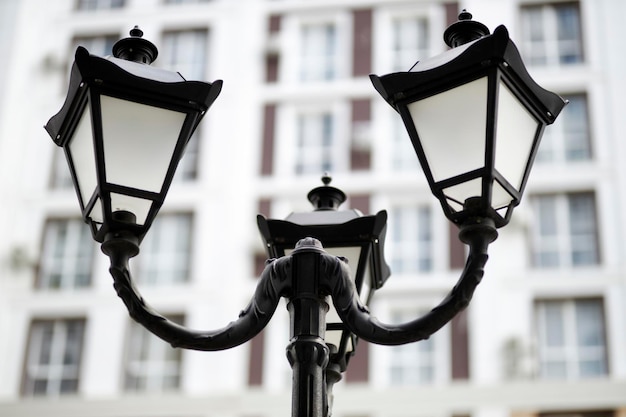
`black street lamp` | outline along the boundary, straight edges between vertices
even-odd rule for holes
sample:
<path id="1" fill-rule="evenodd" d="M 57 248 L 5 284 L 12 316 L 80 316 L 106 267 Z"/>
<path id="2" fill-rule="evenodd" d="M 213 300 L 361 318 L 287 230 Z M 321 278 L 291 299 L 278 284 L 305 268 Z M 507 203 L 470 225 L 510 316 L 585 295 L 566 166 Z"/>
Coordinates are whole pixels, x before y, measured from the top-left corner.
<path id="1" fill-rule="evenodd" d="M 186 144 L 204 114 L 220 92 L 221 80 L 212 84 L 186 81 L 178 74 L 149 67 L 158 52 L 137 28 L 114 46 L 112 59 L 91 56 L 84 48 L 78 48 L 65 105 L 45 126 L 55 143 L 64 148 L 84 218 L 110 260 L 114 286 L 133 319 L 175 347 L 208 351 L 227 349 L 249 341 L 269 323 L 281 297 L 288 298 L 292 336 L 286 353 L 293 370 L 293 417 L 328 417 L 331 386 L 341 377 L 356 346 L 356 338 L 383 345 L 396 345 L 423 340 L 438 330 L 468 305 L 483 275 L 488 245 L 497 238 L 497 228 L 506 225 L 521 198 L 544 127 L 554 121 L 566 102 L 538 86 L 528 74 L 504 26 L 498 27 L 493 34 L 464 11 L 443 35 L 451 50 L 415 65 L 411 71 L 371 77 L 376 89 L 402 116 L 433 194 L 439 199 L 446 216 L 460 227 L 459 238 L 469 246 L 468 260 L 458 282 L 440 304 L 422 317 L 401 325 L 386 325 L 373 318 L 366 307 L 374 291 L 380 289 L 390 274 L 383 257 L 387 212 L 364 216 L 354 210 L 338 210 L 347 197 L 340 189 L 329 186 L 330 178 L 308 194 L 314 211 L 289 215 L 285 220 L 256 219 L 270 258 L 261 276 L 254 295 L 237 320 L 216 331 L 194 331 L 173 323 L 149 307 L 134 286 L 128 267 L 129 259 L 139 253 L 139 245 L 162 204 Z"/>
<path id="2" fill-rule="evenodd" d="M 456 22 L 445 31 L 444 39 L 451 49 L 435 57 L 416 63 L 410 71 L 371 77 L 374 87 L 401 115 L 433 194 L 439 199 L 446 216 L 455 223 L 461 223 L 477 215 L 492 219 L 498 227 L 504 226 L 510 219 L 514 207 L 519 205 L 545 125 L 553 123 L 565 104 L 561 97 L 542 88 L 534 82 L 526 70 L 516 46 L 509 38 L 507 29 L 503 26 L 497 27 L 491 36 L 485 25 L 471 20 L 472 15 L 464 10 Z"/>
<path id="3" fill-rule="evenodd" d="M 62 109 L 48 121 L 45 128 L 57 145 L 63 147 L 79 200 L 83 218 L 90 226 L 95 240 L 101 243 L 109 232 L 121 230 L 131 233 L 140 241 L 148 230 L 164 200 L 179 162 L 189 139 L 207 110 L 220 93 L 222 82 L 218 80 L 212 84 L 186 80 L 178 73 L 149 66 L 157 56 L 157 48 L 150 42 L 142 38 L 143 32 L 136 28 L 130 31 L 130 37 L 118 41 L 113 48 L 113 56 L 105 58 L 90 55 L 84 47 L 77 47 L 71 73 L 68 95 Z"/>

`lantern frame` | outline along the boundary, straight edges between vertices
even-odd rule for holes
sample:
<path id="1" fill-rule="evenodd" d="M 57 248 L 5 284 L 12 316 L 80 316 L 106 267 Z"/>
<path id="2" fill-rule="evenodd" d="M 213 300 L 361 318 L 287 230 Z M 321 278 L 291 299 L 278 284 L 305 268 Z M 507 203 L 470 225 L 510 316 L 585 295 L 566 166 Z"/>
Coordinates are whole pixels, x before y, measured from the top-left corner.
<path id="1" fill-rule="evenodd" d="M 132 234 L 140 241 L 148 230 L 163 203 L 178 164 L 191 137 L 205 113 L 221 92 L 222 80 L 211 83 L 187 81 L 178 73 L 148 66 L 157 55 L 156 48 L 150 42 L 140 38 L 142 33 L 136 27 L 129 38 L 122 39 L 113 48 L 115 56 L 104 58 L 92 55 L 82 46 L 77 48 L 72 68 L 67 96 L 61 110 L 48 121 L 45 128 L 55 143 L 64 150 L 80 205 L 83 219 L 90 227 L 95 240 L 102 243 L 106 234 L 122 230 Z M 184 117 L 173 151 L 158 190 L 146 190 L 108 181 L 104 150 L 105 143 L 101 97 L 109 97 L 130 103 L 146 106 L 155 109 L 181 113 Z M 95 166 L 95 189 L 82 189 L 83 184 L 70 148 L 82 117 L 90 117 L 89 124 L 91 131 L 93 161 L 85 161 Z M 139 219 L 127 210 L 117 211 L 112 205 L 112 193 L 136 200 L 148 208 L 145 218 Z"/>
<path id="2" fill-rule="evenodd" d="M 356 264 L 350 268 L 354 273 L 354 285 L 363 305 L 368 305 L 375 291 L 382 287 L 390 275 L 390 269 L 384 258 L 384 244 L 386 232 L 387 212 L 383 210 L 374 215 L 363 215 L 357 210 L 337 210 L 346 199 L 346 195 L 339 189 L 329 186 L 331 179 L 326 176 L 322 178 L 325 185 L 314 189 L 308 194 L 308 198 L 315 208 L 313 212 L 292 213 L 285 220 L 267 219 L 261 215 L 256 216 L 258 227 L 270 258 L 280 258 L 290 254 L 298 242 L 304 238 L 311 237 L 320 241 L 329 253 L 341 248 L 359 248 L 359 258 Z M 337 322 L 327 322 L 326 331 L 341 332 L 339 344 L 331 349 L 331 362 L 339 365 L 341 372 L 345 371 L 350 358 L 355 353 L 357 338 L 339 318 Z M 369 282 L 365 282 L 369 272 Z"/>
<path id="3" fill-rule="evenodd" d="M 517 48 L 510 39 L 507 29 L 503 26 L 497 27 L 492 35 L 482 32 L 478 22 L 464 20 L 452 25 L 444 36 L 452 49 L 437 56 L 415 64 L 409 72 L 393 73 L 385 76 L 369 75 L 374 87 L 381 95 L 401 116 L 432 192 L 439 200 L 446 217 L 454 223 L 461 224 L 472 218 L 484 216 L 493 219 L 497 227 L 502 227 L 509 222 L 514 207 L 520 203 L 545 125 L 552 124 L 566 103 L 561 97 L 540 87 L 528 74 Z M 435 178 L 416 125 L 409 109 L 411 104 L 468 84 L 485 76 L 487 80 L 487 98 L 484 143 L 485 149 L 484 161 L 481 167 L 441 180 Z M 525 162 L 520 183 L 513 184 L 499 172 L 495 165 L 497 138 L 497 127 L 499 104 L 499 91 L 506 87 L 537 123 L 528 155 L 523 156 Z M 466 201 L 456 201 L 446 194 L 446 189 L 477 179 L 481 180 L 481 194 Z M 507 205 L 493 207 L 492 202 L 493 190 L 496 185 L 502 188 L 511 197 Z M 471 24 L 470 34 L 462 33 L 464 24 Z M 454 121 L 454 113 L 449 116 Z M 460 19 L 468 17 L 460 15 Z"/>

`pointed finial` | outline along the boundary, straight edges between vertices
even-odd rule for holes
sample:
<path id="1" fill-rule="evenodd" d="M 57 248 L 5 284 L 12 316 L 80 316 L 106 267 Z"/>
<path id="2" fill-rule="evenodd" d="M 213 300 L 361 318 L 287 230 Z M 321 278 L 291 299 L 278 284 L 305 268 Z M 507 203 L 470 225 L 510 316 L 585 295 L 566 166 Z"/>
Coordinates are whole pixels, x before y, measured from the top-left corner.
<path id="1" fill-rule="evenodd" d="M 477 21 L 471 20 L 473 16 L 465 8 L 458 16 L 458 20 L 447 28 L 444 32 L 443 37 L 445 42 L 449 47 L 453 48 L 478 39 L 484 36 L 489 35 L 490 31 L 485 25 Z"/>
<path id="2" fill-rule="evenodd" d="M 144 32 L 137 26 L 136 25 L 130 32 L 130 37 L 125 38 L 120 40 L 115 43 L 112 49 L 113 55 L 114 57 L 131 61 L 150 65 L 158 57 L 158 50 L 152 42 L 142 38 Z"/>
<path id="3" fill-rule="evenodd" d="M 324 185 L 316 188 L 310 191 L 307 197 L 312 204 L 315 210 L 337 210 L 341 204 L 346 201 L 347 197 L 343 191 L 329 185 L 332 180 L 331 176 L 326 171 L 321 179 Z"/>

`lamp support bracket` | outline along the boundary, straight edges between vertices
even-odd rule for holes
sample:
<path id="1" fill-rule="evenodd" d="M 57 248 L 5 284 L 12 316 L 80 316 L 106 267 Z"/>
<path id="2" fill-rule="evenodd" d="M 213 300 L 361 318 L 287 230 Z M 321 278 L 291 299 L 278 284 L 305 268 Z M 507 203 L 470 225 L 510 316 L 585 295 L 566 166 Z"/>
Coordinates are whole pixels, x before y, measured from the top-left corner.
<path id="1" fill-rule="evenodd" d="M 325 317 L 329 307 L 325 300 L 330 295 L 341 319 L 351 332 L 369 342 L 385 345 L 399 345 L 426 339 L 442 327 L 469 304 L 475 289 L 483 277 L 488 245 L 498 236 L 493 219 L 476 217 L 461 226 L 459 236 L 470 248 L 466 265 L 457 284 L 441 303 L 424 316 L 403 324 L 391 325 L 380 323 L 361 303 L 345 259 L 327 254 L 318 240 L 313 238 L 302 239 L 290 255 L 267 261 L 252 299 L 236 320 L 221 329 L 210 331 L 191 330 L 170 321 L 148 306 L 133 283 L 129 268 L 129 259 L 139 253 L 138 240 L 131 233 L 117 232 L 106 234 L 101 250 L 110 257 L 111 265 L 110 270 L 118 296 L 123 300 L 131 317 L 152 333 L 176 347 L 195 350 L 212 351 L 228 349 L 249 341 L 268 324 L 282 296 L 289 299 L 288 307 L 291 319 L 291 335 L 286 354 L 293 371 L 292 415 L 299 417 L 328 417 L 330 413 L 329 401 L 332 397 L 332 386 L 336 381 L 335 369 L 329 366 L 329 348 L 324 340 L 326 327 Z"/>

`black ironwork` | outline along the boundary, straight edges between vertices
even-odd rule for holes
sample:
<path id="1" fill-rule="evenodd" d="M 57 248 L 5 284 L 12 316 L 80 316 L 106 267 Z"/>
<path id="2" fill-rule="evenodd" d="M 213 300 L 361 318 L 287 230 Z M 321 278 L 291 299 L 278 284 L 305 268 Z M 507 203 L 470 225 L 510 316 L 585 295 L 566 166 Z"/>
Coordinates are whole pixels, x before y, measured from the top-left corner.
<path id="1" fill-rule="evenodd" d="M 118 64 L 88 54 L 84 47 L 77 50 L 67 100 L 60 112 L 45 126 L 56 144 L 65 148 L 85 220 L 91 225 L 95 240 L 102 242 L 101 249 L 110 259 L 110 268 L 115 290 L 126 306 L 131 317 L 151 332 L 175 347 L 205 351 L 229 349 L 250 340 L 269 323 L 282 297 L 287 299 L 291 322 L 287 356 L 293 372 L 292 417 L 326 417 L 330 415 L 332 385 L 340 379 L 347 363 L 347 351 L 333 352 L 326 339 L 326 315 L 330 299 L 347 331 L 369 342 L 386 345 L 406 344 L 428 338 L 468 305 L 484 274 L 488 245 L 497 238 L 497 228 L 508 223 L 510 211 L 503 217 L 486 207 L 483 198 L 468 198 L 460 215 L 446 205 L 442 184 L 435 184 L 419 147 L 415 126 L 411 134 L 432 190 L 441 201 L 447 216 L 460 227 L 459 239 L 470 247 L 467 262 L 457 283 L 442 302 L 425 315 L 407 323 L 392 325 L 381 323 L 372 316 L 359 293 L 363 287 L 365 263 L 370 262 L 373 277 L 368 284 L 374 289 L 380 288 L 389 276 L 389 270 L 382 256 L 387 214 L 383 211 L 374 216 L 363 216 L 359 213 L 337 210 L 347 197 L 341 190 L 330 186 L 330 176 L 323 179 L 324 185 L 311 191 L 308 196 L 315 209 L 310 214 L 295 213 L 283 221 L 258 217 L 258 225 L 270 255 L 250 302 L 237 319 L 220 329 L 208 331 L 192 330 L 174 323 L 149 306 L 133 283 L 128 261 L 139 253 L 139 245 L 162 203 L 185 145 L 206 110 L 219 94 L 221 82 L 181 84 L 149 79 L 143 66 L 135 63 L 149 64 L 158 54 L 155 46 L 141 38 L 142 32 L 136 27 L 130 37 L 119 41 L 113 48 Z M 98 95 L 105 92 L 119 98 L 189 113 L 159 195 L 106 182 L 102 162 L 102 127 L 97 114 L 93 115 L 95 151 L 98 184 L 89 201 L 83 199 L 68 145 L 85 108 L 92 101 L 96 103 L 92 111 L 98 111 Z M 375 87 L 407 120 L 406 104 L 417 97 L 434 94 L 477 77 L 479 72 L 491 65 L 490 74 L 504 77 L 520 99 L 528 102 L 534 115 L 545 124 L 553 122 L 564 103 L 558 97 L 534 84 L 525 70 L 505 28 L 500 27 L 490 36 L 485 26 L 471 21 L 471 14 L 463 12 L 457 23 L 446 31 L 446 42 L 455 47 L 479 39 L 458 56 L 436 69 L 419 74 L 401 73 L 380 77 L 372 76 Z M 147 220 L 139 226 L 134 212 L 114 209 L 107 194 L 113 191 L 154 201 Z M 352 279 L 346 259 L 326 253 L 322 244 L 328 248 L 347 246 L 362 247 L 356 278 Z M 95 224 L 89 215 L 98 201 L 103 204 L 103 224 Z M 493 179 L 494 173 L 469 172 L 453 180 L 461 182 L 481 175 Z M 511 205 L 517 205 L 523 189 L 515 190 L 501 183 L 515 197 Z M 539 137 L 544 125 L 536 130 Z"/>
<path id="2" fill-rule="evenodd" d="M 114 46 L 114 57 L 103 58 L 91 54 L 83 47 L 79 46 L 76 51 L 66 99 L 60 111 L 47 122 L 45 128 L 55 143 L 64 150 L 78 198 L 84 221 L 89 224 L 95 241 L 102 242 L 106 233 L 119 229 L 133 232 L 141 241 L 163 203 L 180 159 L 191 136 L 206 112 L 221 92 L 222 80 L 211 83 L 196 81 L 187 81 L 178 73 L 148 66 L 157 55 L 157 48 L 150 42 L 140 37 L 142 33 L 137 27 L 131 31 L 131 37 L 120 40 Z M 102 114 L 102 100 L 105 96 L 155 108 L 176 112 L 184 116 L 175 145 L 160 188 L 156 190 L 146 190 L 113 183 L 109 179 L 104 155 L 105 131 Z M 146 218 L 133 223 L 121 223 L 112 215 L 116 209 L 112 204 L 112 195 L 123 195 L 148 206 Z M 84 118 L 92 137 L 86 139 L 86 143 L 93 144 L 92 156 L 95 173 L 78 172 L 77 165 L 86 161 L 77 161 L 72 149 L 79 125 Z M 79 175 L 92 175 L 95 183 L 88 189 L 81 189 L 88 182 L 81 182 Z M 148 155 L 151 149 L 145 149 Z"/>
<path id="3" fill-rule="evenodd" d="M 325 417 L 330 415 L 329 400 L 333 384 L 340 379 L 342 370 L 334 366 L 328 369 L 330 352 L 325 340 L 325 316 L 328 309 L 326 298 L 330 297 L 344 324 L 357 336 L 372 343 L 387 345 L 398 345 L 426 339 L 447 323 L 469 304 L 475 289 L 482 279 L 487 258 L 487 247 L 498 235 L 492 218 L 474 218 L 461 226 L 459 238 L 470 247 L 468 260 L 457 284 L 438 306 L 422 317 L 407 323 L 394 325 L 383 324 L 373 317 L 360 299 L 345 259 L 326 254 L 319 239 L 309 238 L 300 240 L 291 254 L 277 259 L 270 259 L 261 275 L 252 299 L 236 320 L 221 329 L 210 331 L 191 330 L 172 322 L 148 306 L 133 283 L 129 269 L 129 259 L 139 253 L 138 239 L 131 233 L 120 231 L 107 234 L 101 250 L 110 257 L 111 265 L 110 270 L 118 296 L 122 299 L 132 318 L 154 334 L 175 347 L 206 351 L 225 350 L 244 343 L 259 333 L 269 323 L 281 297 L 287 298 L 291 321 L 291 341 L 287 348 L 287 356 L 293 371 L 293 417 Z"/>
<path id="4" fill-rule="evenodd" d="M 472 15 L 464 11 L 459 17 L 459 21 L 449 27 L 444 36 L 449 45 L 459 47 L 443 53 L 434 59 L 416 63 L 410 71 L 393 73 L 382 76 L 370 75 L 371 81 L 378 92 L 402 117 L 427 180 L 433 194 L 440 202 L 445 215 L 454 223 L 461 224 L 478 210 L 482 216 L 492 218 L 498 228 L 509 222 L 514 209 L 520 202 L 545 126 L 553 123 L 566 103 L 560 96 L 541 87 L 531 78 L 522 61 L 520 54 L 504 26 L 498 26 L 491 35 L 483 24 L 470 20 Z M 475 81 L 480 79 L 487 79 L 486 102 L 479 104 L 487 109 L 485 122 L 481 132 L 484 136 L 484 142 L 475 146 L 483 146 L 485 150 L 484 164 L 473 169 L 445 179 L 435 178 L 426 153 L 423 148 L 420 127 L 415 124 L 409 105 Z M 497 137 L 500 91 L 506 88 L 536 122 L 537 126 L 530 140 L 531 144 L 528 155 L 519 155 L 525 162 L 521 183 L 510 183 L 495 166 L 495 153 Z M 461 187 L 473 181 L 480 182 L 480 200 L 471 202 L 459 201 L 449 195 L 449 190 Z M 496 187 L 508 196 L 508 204 L 495 204 L 492 200 Z M 476 106 L 474 97 L 468 97 L 469 106 Z M 456 116 L 450 113 L 449 117 L 452 121 Z"/>

